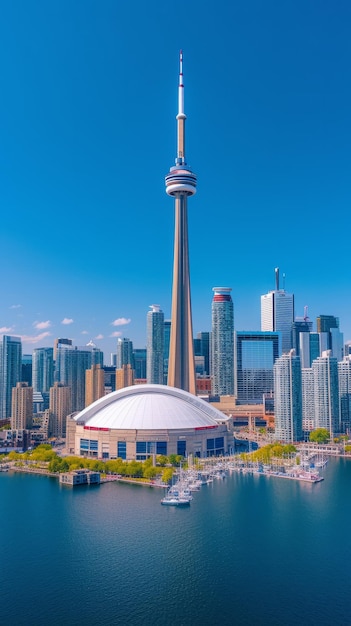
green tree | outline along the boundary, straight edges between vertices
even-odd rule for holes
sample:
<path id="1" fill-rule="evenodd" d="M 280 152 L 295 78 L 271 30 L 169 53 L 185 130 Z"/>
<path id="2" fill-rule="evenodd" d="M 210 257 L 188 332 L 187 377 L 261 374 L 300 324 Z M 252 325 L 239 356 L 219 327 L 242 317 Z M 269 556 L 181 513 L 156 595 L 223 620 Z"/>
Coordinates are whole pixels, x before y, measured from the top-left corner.
<path id="1" fill-rule="evenodd" d="M 310 442 L 314 442 L 320 444 L 324 444 L 328 443 L 330 438 L 330 434 L 328 430 L 324 428 L 319 428 L 317 429 L 316 429 L 310 433 L 309 438 Z"/>
<path id="2" fill-rule="evenodd" d="M 162 473 L 162 482 L 166 484 L 170 483 L 172 479 L 174 471 L 174 469 L 172 468 L 165 468 Z"/>
<path id="3" fill-rule="evenodd" d="M 156 459 L 157 464 L 161 466 L 162 467 L 166 466 L 169 462 L 169 460 L 167 456 L 163 455 L 158 455 Z"/>
<path id="4" fill-rule="evenodd" d="M 159 471 L 156 467 L 151 466 L 147 466 L 143 468 L 143 477 L 149 480 L 153 479 L 158 475 Z"/>

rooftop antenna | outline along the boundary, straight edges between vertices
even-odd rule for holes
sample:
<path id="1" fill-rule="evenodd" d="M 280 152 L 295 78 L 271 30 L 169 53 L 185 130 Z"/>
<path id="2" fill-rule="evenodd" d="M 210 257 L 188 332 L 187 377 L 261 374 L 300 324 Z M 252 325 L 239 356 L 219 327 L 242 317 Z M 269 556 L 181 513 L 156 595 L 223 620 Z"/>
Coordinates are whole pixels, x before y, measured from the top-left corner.
<path id="1" fill-rule="evenodd" d="M 308 321 L 309 320 L 308 313 L 308 307 L 306 304 L 304 307 L 304 321 Z"/>
<path id="2" fill-rule="evenodd" d="M 279 268 L 277 268 L 279 267 L 275 268 L 275 277 L 276 291 L 279 291 Z"/>
<path id="3" fill-rule="evenodd" d="M 286 277 L 285 273 L 283 273 L 283 291 L 285 291 L 285 277 Z"/>

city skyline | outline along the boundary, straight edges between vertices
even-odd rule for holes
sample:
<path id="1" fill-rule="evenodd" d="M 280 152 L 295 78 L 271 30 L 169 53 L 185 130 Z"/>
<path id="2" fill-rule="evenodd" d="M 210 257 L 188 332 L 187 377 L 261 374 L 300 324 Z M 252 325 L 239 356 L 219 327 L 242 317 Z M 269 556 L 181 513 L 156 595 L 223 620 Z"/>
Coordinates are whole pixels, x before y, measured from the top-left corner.
<path id="1" fill-rule="evenodd" d="M 317 315 L 338 316 L 345 341 L 351 339 L 348 245 L 340 236 L 347 223 L 350 200 L 350 84 L 347 66 L 351 44 L 347 33 L 351 7 L 343 1 L 337 8 L 298 3 L 286 8 L 273 3 L 264 7 L 256 0 L 249 7 L 220 5 L 203 12 L 197 0 L 188 8 L 181 34 L 162 3 L 116 7 L 112 1 L 84 8 L 65 2 L 49 7 L 42 1 L 4 6 L 0 44 L 3 58 L 2 145 L 0 192 L 2 211 L 1 246 L 4 271 L 0 315 L 0 334 L 22 337 L 23 354 L 39 347 L 51 347 L 56 337 L 70 337 L 78 347 L 92 339 L 106 356 L 115 351 L 118 336 L 131 338 L 135 347 L 146 346 L 146 315 L 150 302 L 159 302 L 166 318 L 170 319 L 174 217 L 164 192 L 164 169 L 175 151 L 171 125 L 177 86 L 174 81 L 180 47 L 185 51 L 187 85 L 188 153 L 201 183 L 189 209 L 189 225 L 193 334 L 210 330 L 212 287 L 217 284 L 230 285 L 235 311 L 235 330 L 260 330 L 260 296 L 274 289 L 274 267 L 285 274 L 285 290 L 295 296 L 295 316 L 302 316 L 306 305 L 314 327 Z"/>

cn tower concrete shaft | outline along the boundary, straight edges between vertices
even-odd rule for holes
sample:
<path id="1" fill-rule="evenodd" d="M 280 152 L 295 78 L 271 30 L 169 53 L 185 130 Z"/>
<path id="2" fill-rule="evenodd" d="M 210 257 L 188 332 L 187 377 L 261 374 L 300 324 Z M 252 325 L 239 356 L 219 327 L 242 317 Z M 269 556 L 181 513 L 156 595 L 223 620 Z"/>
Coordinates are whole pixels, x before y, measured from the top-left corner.
<path id="1" fill-rule="evenodd" d="M 185 160 L 185 133 L 184 92 L 182 65 L 182 53 L 180 53 L 180 62 L 177 126 L 178 136 L 177 157 L 175 163 L 166 177 L 166 192 L 175 198 L 175 228 L 173 278 L 171 325 L 170 347 L 168 369 L 168 385 L 182 389 L 196 395 L 195 367 L 194 360 L 189 263 L 188 236 L 187 198 L 196 193 L 196 176 L 188 167 Z"/>

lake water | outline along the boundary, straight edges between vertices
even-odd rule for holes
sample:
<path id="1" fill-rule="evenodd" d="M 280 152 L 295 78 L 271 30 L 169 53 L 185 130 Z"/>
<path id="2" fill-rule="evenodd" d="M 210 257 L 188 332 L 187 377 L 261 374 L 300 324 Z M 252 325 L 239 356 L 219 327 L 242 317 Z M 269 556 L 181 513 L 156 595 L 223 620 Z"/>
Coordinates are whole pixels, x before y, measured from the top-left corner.
<path id="1" fill-rule="evenodd" d="M 20 474 L 0 473 L 0 625 L 26 626 L 169 625 L 315 625 L 351 624 L 351 461 L 332 459 L 322 472 L 326 480 L 314 485 L 271 477 L 234 474 L 203 487 L 195 496 L 190 508 L 161 507 L 162 490 L 116 483 L 75 489 L 59 486 L 57 479 Z"/>

